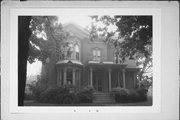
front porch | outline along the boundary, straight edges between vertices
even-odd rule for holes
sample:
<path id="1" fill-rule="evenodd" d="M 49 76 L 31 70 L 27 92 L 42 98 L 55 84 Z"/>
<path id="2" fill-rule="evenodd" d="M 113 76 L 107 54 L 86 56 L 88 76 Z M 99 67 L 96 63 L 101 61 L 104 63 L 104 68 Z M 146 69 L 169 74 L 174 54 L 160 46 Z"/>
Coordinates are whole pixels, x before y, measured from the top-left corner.
<path id="1" fill-rule="evenodd" d="M 89 62 L 88 65 L 88 86 L 92 87 L 94 88 L 96 92 L 109 92 L 113 89 L 112 88 L 120 87 L 130 89 L 132 89 L 136 87 L 137 79 L 137 75 L 138 69 L 134 69 L 126 68 L 126 64 L 116 64 L 108 62 L 98 63 L 94 63 Z"/>

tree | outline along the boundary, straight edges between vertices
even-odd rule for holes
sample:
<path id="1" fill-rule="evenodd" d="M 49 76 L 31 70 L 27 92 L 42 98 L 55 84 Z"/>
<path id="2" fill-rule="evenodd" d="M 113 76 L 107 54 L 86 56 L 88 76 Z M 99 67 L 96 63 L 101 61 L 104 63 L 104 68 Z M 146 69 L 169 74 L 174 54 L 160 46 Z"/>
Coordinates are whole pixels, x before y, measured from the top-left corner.
<path id="1" fill-rule="evenodd" d="M 58 22 L 58 18 L 55 16 L 32 16 L 34 17 L 28 16 L 21 16 L 19 17 L 18 18 L 18 104 L 19 106 L 23 106 L 24 95 L 26 80 L 27 62 L 28 60 L 31 64 L 32 63 L 37 59 L 43 62 L 44 63 L 46 59 L 52 55 L 53 54 L 55 54 L 57 58 L 61 55 L 59 48 L 60 43 L 61 43 L 66 36 L 65 32 L 62 30 L 62 26 Z"/>
<path id="2" fill-rule="evenodd" d="M 31 16 L 19 16 L 18 19 L 18 106 L 23 106 L 24 96 L 25 87 L 26 79 L 26 70 L 28 54 L 29 46 L 29 40 L 28 42 L 29 37 L 31 34 L 31 32 L 29 28 L 29 24 L 31 19 Z"/>
<path id="3" fill-rule="evenodd" d="M 104 15 L 106 16 L 89 16 L 93 19 L 92 25 L 87 29 L 89 30 L 91 35 L 90 36 L 92 40 L 96 37 L 105 37 L 104 42 L 105 42 L 111 45 L 115 48 L 114 53 L 115 54 L 121 58 L 123 62 L 127 56 L 131 59 L 132 59 L 136 58 L 137 60 L 138 65 L 142 68 L 140 72 L 140 80 L 149 67 L 152 67 L 152 16 L 117 16 L 119 15 L 113 16 L 108 16 Z M 114 30 L 111 30 L 113 25 L 114 26 L 115 26 Z"/>
<path id="4" fill-rule="evenodd" d="M 32 17 L 32 19 L 30 23 L 30 28 L 32 33 L 29 39 L 30 43 L 30 48 L 28 60 L 31 63 L 35 61 L 36 58 L 44 63 L 46 59 L 46 58 L 50 57 L 51 54 L 56 54 L 56 57 L 60 57 L 57 55 L 61 55 L 62 54 L 58 52 L 61 52 L 59 45 L 62 44 L 66 37 L 66 31 L 65 33 L 62 29 L 62 25 L 59 23 L 58 22 L 58 18 L 55 16 L 34 16 L 36 17 Z"/>

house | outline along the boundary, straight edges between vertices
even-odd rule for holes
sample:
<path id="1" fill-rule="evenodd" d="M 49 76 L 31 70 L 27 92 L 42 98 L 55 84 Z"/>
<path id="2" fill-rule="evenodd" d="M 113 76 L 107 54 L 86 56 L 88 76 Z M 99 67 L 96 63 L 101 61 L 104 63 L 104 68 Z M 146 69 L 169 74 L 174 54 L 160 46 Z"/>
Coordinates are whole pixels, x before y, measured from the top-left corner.
<path id="1" fill-rule="evenodd" d="M 65 58 L 58 58 L 58 60 L 54 60 L 54 55 L 47 60 L 46 64 L 43 65 L 42 70 L 42 74 L 48 78 L 48 84 L 56 84 L 60 86 L 68 84 L 73 85 L 80 89 L 84 86 L 89 86 L 93 87 L 96 91 L 101 92 L 109 92 L 113 88 L 120 86 L 128 89 L 132 89 L 136 87 L 137 83 L 137 76 L 139 69 L 136 64 L 137 61 L 126 58 L 125 62 L 121 63 L 121 59 L 114 55 L 114 49 L 110 46 L 106 44 L 100 39 L 91 41 L 89 37 L 89 33 L 76 24 L 74 23 L 69 23 L 64 25 L 64 29 L 70 33 L 68 39 L 69 43 L 68 46 L 64 52 Z"/>

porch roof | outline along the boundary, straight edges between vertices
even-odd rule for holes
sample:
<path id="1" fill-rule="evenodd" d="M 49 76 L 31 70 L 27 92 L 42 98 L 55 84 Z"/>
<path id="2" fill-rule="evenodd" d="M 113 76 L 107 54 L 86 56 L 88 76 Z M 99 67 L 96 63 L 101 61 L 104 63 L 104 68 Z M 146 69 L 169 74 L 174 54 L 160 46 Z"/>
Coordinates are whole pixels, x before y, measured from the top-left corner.
<path id="1" fill-rule="evenodd" d="M 93 67 L 104 68 L 102 67 L 107 68 L 120 68 L 121 69 L 122 68 L 126 68 L 127 64 L 116 64 L 112 62 L 98 61 L 89 61 L 88 64 L 89 67 Z"/>
<path id="2" fill-rule="evenodd" d="M 76 60 L 62 60 L 60 61 L 59 61 L 55 64 L 58 65 L 77 65 L 81 66 L 84 65 L 80 62 Z"/>

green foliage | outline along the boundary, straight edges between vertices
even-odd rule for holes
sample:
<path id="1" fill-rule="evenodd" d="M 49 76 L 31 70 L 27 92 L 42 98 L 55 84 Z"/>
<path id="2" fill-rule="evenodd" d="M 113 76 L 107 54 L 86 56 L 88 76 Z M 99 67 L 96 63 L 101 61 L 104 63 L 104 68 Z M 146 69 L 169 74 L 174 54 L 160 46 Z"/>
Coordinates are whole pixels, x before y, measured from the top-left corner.
<path id="1" fill-rule="evenodd" d="M 32 90 L 33 99 L 37 101 L 40 101 L 40 95 L 44 90 L 45 92 L 45 90 L 47 87 L 47 85 L 39 83 L 41 82 L 39 81 L 35 82 L 31 82 L 33 83 L 29 85 L 29 88 L 31 92 Z"/>
<path id="2" fill-rule="evenodd" d="M 140 101 L 140 97 L 142 97 L 138 94 L 137 90 L 131 89 L 133 90 L 129 90 L 128 101 L 129 102 L 133 103 L 134 102 L 139 102 Z"/>
<path id="3" fill-rule="evenodd" d="M 130 102 L 131 103 L 136 102 L 147 101 L 147 90 L 143 88 L 128 90 L 130 89 L 121 88 L 120 87 L 112 89 L 111 94 L 114 98 L 117 103 L 126 103 Z"/>
<path id="4" fill-rule="evenodd" d="M 45 103 L 62 104 L 66 104 L 83 103 L 92 103 L 93 99 L 93 89 L 89 87 L 85 87 L 85 88 L 78 92 L 76 92 L 76 90 L 74 86 L 69 86 L 69 85 L 58 87 L 60 86 L 44 86 L 43 84 L 39 84 L 39 82 L 35 82 L 35 83 L 31 85 L 30 89 L 32 90 L 33 99 L 37 101 L 38 102 Z"/>
<path id="5" fill-rule="evenodd" d="M 138 100 L 142 101 L 146 101 L 147 99 L 147 94 L 148 90 L 145 88 L 140 88 L 136 90 L 138 91 L 136 92 L 140 95 L 140 99 Z"/>
<path id="6" fill-rule="evenodd" d="M 69 104 L 74 103 L 75 98 L 75 94 L 74 93 L 70 93 L 70 92 L 69 88 L 65 87 L 61 87 L 53 86 L 54 87 L 50 87 L 43 92 L 42 92 L 40 96 L 40 100 L 39 102 L 53 103 L 64 104 Z"/>
<path id="7" fill-rule="evenodd" d="M 146 75 L 146 77 L 142 77 L 144 78 L 140 81 L 140 87 L 142 88 L 149 89 L 150 86 L 152 86 L 152 78 L 148 78 Z"/>
<path id="8" fill-rule="evenodd" d="M 112 89 L 111 93 L 114 97 L 115 101 L 119 103 L 124 103 L 128 101 L 128 97 L 129 93 L 128 89 L 118 87 L 113 89 Z"/>
<path id="9" fill-rule="evenodd" d="M 143 54 L 143 56 L 147 57 L 151 56 L 152 48 L 151 50 L 152 42 L 152 16 L 109 16 L 106 15 L 102 16 L 91 16 L 92 20 L 93 20 L 92 24 L 88 30 L 90 31 L 90 35 L 92 33 L 94 34 L 89 36 L 93 39 L 96 37 L 100 37 L 104 36 L 106 37 L 105 42 L 107 43 L 111 43 L 115 47 L 116 51 L 119 51 L 118 55 L 122 58 L 124 59 L 126 57 L 135 57 L 133 56 L 139 57 L 139 54 Z M 115 30 L 110 30 L 108 29 L 112 26 L 116 26 L 118 28 Z M 100 24 L 102 25 L 97 25 Z"/>
<path id="10" fill-rule="evenodd" d="M 87 28 L 90 32 L 90 39 L 93 40 L 101 38 L 103 38 L 105 43 L 106 43 L 114 48 L 114 54 L 115 56 L 120 58 L 122 63 L 124 62 L 126 58 L 136 59 L 137 64 L 141 70 L 139 76 L 141 81 L 143 76 L 148 74 L 149 76 L 152 72 L 152 38 L 153 34 L 152 30 L 153 26 L 152 21 L 152 16 L 118 16 L 120 15 L 110 16 L 106 15 L 100 16 L 95 15 L 93 16 L 89 16 L 91 17 L 93 22 L 89 28 Z M 117 27 L 115 28 L 117 29 L 111 30 L 109 29 L 113 26 Z"/>
<path id="11" fill-rule="evenodd" d="M 66 86 L 58 87 L 60 86 L 45 86 L 35 83 L 37 84 L 35 84 L 31 87 L 34 98 L 37 102 L 48 103 L 61 104 L 65 104 L 76 103 L 77 101 L 77 97 L 76 99 L 75 93 L 74 93 L 70 91 L 70 87 Z"/>
<path id="12" fill-rule="evenodd" d="M 82 90 L 77 93 L 78 101 L 80 103 L 92 103 L 93 101 L 93 97 L 94 99 L 93 94 L 93 88 L 89 87 L 84 87 Z"/>
<path id="13" fill-rule="evenodd" d="M 33 16 L 30 22 L 30 24 L 29 28 L 30 28 L 32 33 L 29 39 L 29 52 L 28 61 L 31 63 L 35 61 L 35 59 L 37 59 L 43 62 L 45 62 L 46 58 L 50 57 L 53 54 L 55 54 L 57 58 L 61 55 L 61 51 L 59 46 L 63 41 L 66 37 L 66 32 L 63 31 L 62 26 L 58 21 L 58 17 L 56 16 Z"/>
<path id="14" fill-rule="evenodd" d="M 34 98 L 32 93 L 25 93 L 24 100 L 33 100 Z"/>

